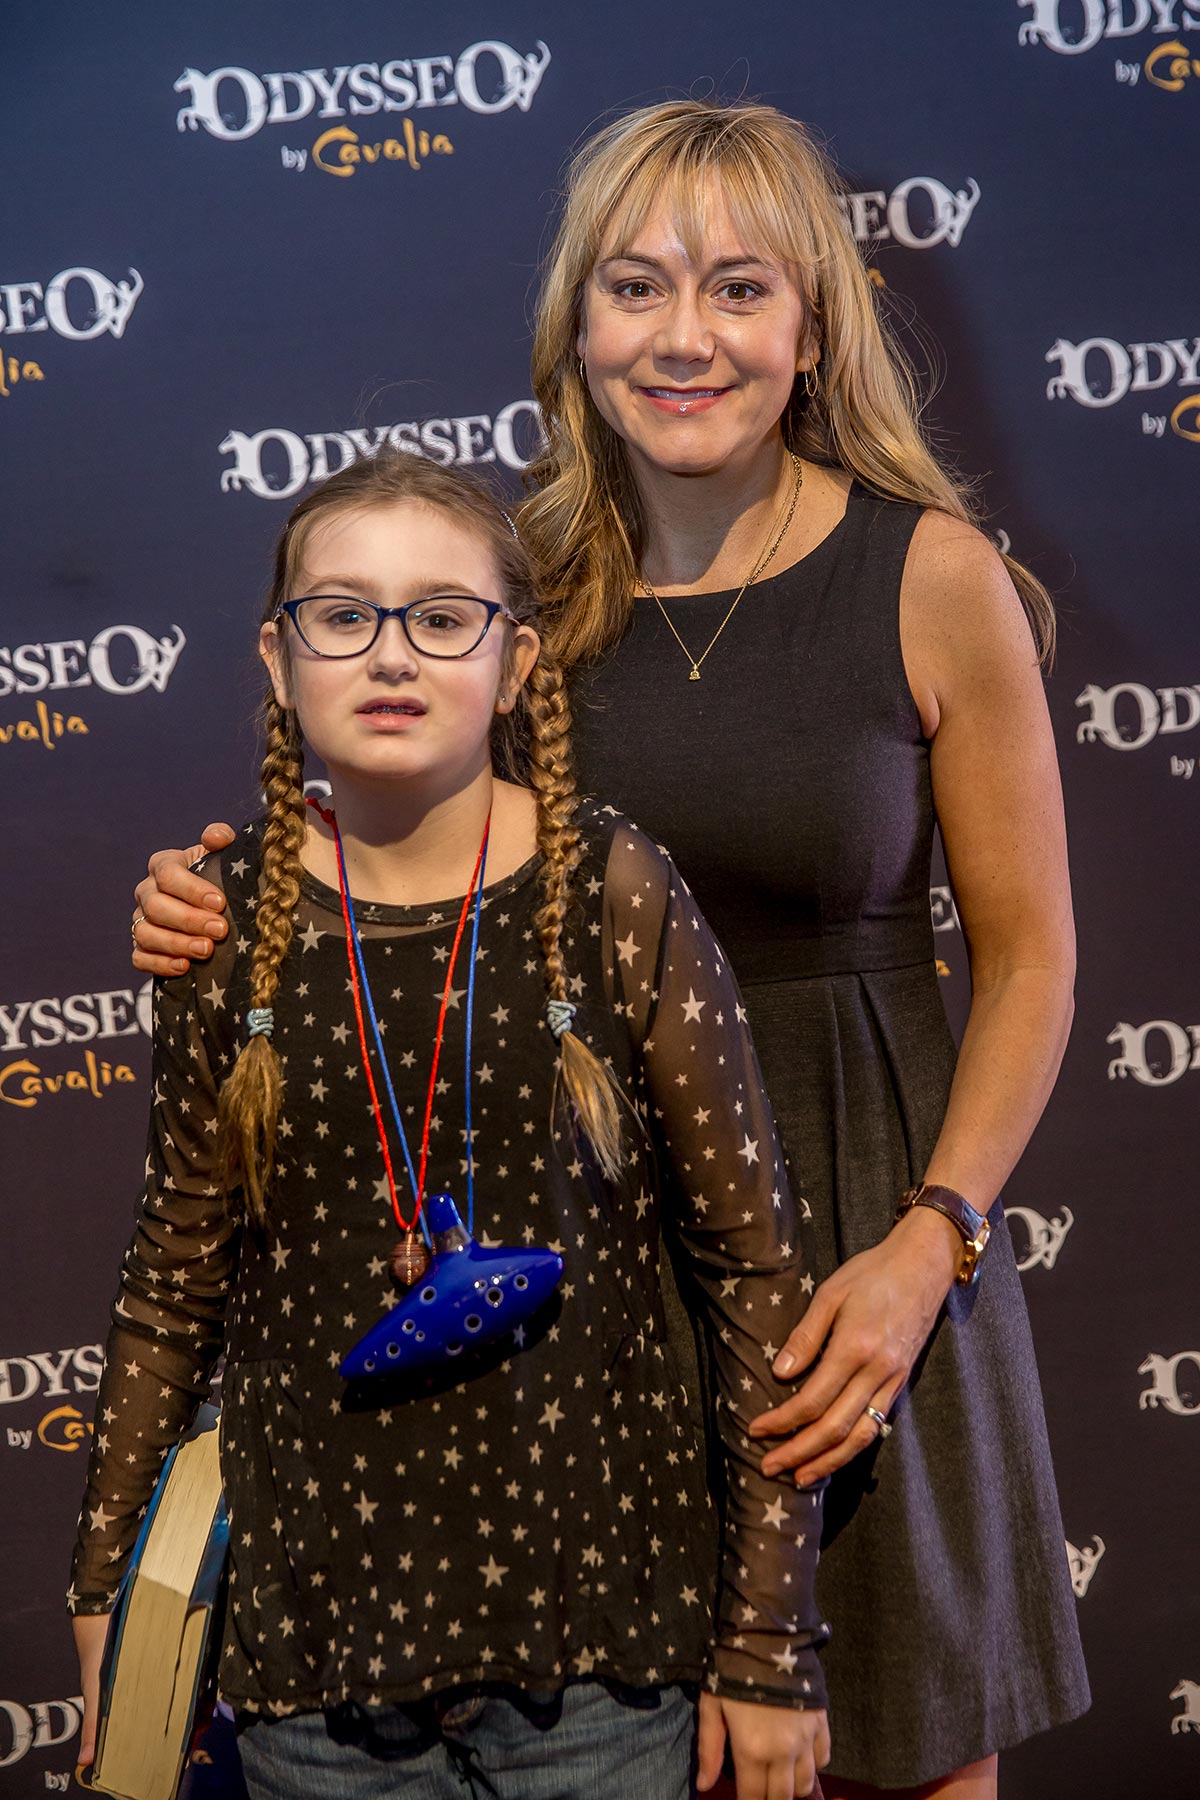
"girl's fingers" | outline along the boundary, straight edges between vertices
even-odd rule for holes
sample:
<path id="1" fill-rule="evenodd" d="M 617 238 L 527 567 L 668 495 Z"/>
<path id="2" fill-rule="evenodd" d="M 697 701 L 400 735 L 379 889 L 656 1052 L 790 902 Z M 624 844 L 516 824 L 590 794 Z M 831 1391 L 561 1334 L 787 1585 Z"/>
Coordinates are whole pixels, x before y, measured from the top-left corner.
<path id="1" fill-rule="evenodd" d="M 726 1728 L 720 1702 L 712 1695 L 705 1692 L 700 1695 L 698 1714 L 697 1749 L 698 1763 L 697 1786 L 699 1792 L 707 1792 L 715 1783 L 721 1774 L 726 1736 Z"/>

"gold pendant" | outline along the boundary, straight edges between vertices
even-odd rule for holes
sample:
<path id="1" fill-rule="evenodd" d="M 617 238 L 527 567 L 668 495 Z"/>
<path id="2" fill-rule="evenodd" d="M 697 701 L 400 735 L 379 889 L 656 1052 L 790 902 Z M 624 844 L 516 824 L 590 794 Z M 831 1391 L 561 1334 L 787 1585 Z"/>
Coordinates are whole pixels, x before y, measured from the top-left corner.
<path id="1" fill-rule="evenodd" d="M 701 679 L 700 671 L 698 666 L 693 664 L 689 674 L 689 680 L 694 681 Z"/>

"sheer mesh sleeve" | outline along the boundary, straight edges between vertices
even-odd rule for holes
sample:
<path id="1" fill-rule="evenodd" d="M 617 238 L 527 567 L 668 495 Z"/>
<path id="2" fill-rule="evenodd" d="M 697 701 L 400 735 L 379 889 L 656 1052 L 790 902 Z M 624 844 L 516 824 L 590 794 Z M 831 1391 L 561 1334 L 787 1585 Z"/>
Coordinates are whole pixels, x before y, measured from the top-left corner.
<path id="1" fill-rule="evenodd" d="M 155 983 L 152 1104 L 148 1135 L 145 1190 L 132 1240 L 123 1260 L 107 1344 L 68 1600 L 71 1611 L 89 1615 L 110 1610 L 164 1457 L 188 1427 L 207 1391 L 223 1342 L 225 1309 L 238 1247 L 238 1231 L 227 1213 L 217 1175 L 217 1092 L 230 1060 L 226 997 L 235 950 L 233 932 L 209 961 L 194 965 L 186 976 Z M 219 857 L 200 865 L 207 879 L 220 887 Z"/>
<path id="2" fill-rule="evenodd" d="M 701 1296 L 714 1353 L 717 1417 L 726 1470 L 721 1581 L 707 1684 L 724 1697 L 803 1707 L 827 1704 L 816 1649 L 829 1635 L 813 1599 L 823 1500 L 820 1488 L 801 1491 L 787 1478 L 764 1479 L 760 1463 L 770 1443 L 746 1435 L 750 1420 L 789 1397 L 792 1387 L 773 1378 L 771 1363 L 813 1293 L 803 1221 L 798 1220 L 739 992 L 721 950 L 671 860 L 634 827 L 619 825 L 610 850 L 605 887 L 605 946 L 617 1005 L 640 1047 L 650 1126 L 662 1163 L 665 1198 Z"/>

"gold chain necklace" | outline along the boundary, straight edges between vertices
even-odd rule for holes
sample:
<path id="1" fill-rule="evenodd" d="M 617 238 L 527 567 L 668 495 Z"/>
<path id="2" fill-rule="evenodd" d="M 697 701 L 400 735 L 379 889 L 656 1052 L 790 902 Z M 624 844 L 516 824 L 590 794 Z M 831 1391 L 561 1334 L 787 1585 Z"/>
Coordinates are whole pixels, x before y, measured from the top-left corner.
<path id="1" fill-rule="evenodd" d="M 803 479 L 803 467 L 799 457 L 789 451 L 794 474 L 790 501 L 782 525 L 767 549 L 746 579 L 713 637 L 699 657 L 694 657 L 681 636 L 662 601 L 643 574 L 638 577 L 639 584 L 656 603 L 664 619 L 690 664 L 689 680 L 695 681 L 700 679 L 701 666 L 717 642 L 745 593 L 764 571 L 775 555 L 792 521 Z"/>

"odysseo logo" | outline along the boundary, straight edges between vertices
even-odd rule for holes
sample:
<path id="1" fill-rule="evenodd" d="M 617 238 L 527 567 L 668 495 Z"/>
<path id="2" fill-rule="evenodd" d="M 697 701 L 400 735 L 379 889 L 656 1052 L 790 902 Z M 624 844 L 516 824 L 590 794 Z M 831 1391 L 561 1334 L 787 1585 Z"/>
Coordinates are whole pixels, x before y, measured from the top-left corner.
<path id="1" fill-rule="evenodd" d="M 80 1729 L 85 1708 L 82 1695 L 70 1699 L 23 1703 L 13 1700 L 0 1699 L 0 1768 L 7 1768 L 21 1761 L 32 1750 L 53 1749 L 68 1743 Z M 45 1791 L 66 1791 L 70 1778 L 69 1771 L 60 1775 L 45 1771 Z"/>
<path id="2" fill-rule="evenodd" d="M 1041 45 L 1060 54 L 1077 55 L 1091 50 L 1105 40 L 1123 41 L 1145 33 L 1162 34 L 1200 30 L 1200 10 L 1182 0 L 1017 0 L 1018 6 L 1033 15 L 1018 26 L 1018 42 L 1023 45 Z"/>
<path id="3" fill-rule="evenodd" d="M 472 113 L 490 115 L 512 108 L 528 112 L 552 55 L 543 41 L 524 55 L 500 40 L 480 40 L 453 57 L 445 54 L 260 75 L 239 66 L 224 66 L 206 73 L 187 67 L 174 84 L 174 92 L 187 97 L 175 121 L 180 131 L 201 129 L 227 143 L 251 138 L 267 125 L 292 125 L 311 117 L 327 120 L 461 105 Z"/>
<path id="4" fill-rule="evenodd" d="M 1139 1084 L 1160 1087 L 1175 1084 L 1186 1072 L 1200 1070 L 1200 1025 L 1194 1024 L 1186 1028 L 1173 1021 L 1158 1018 L 1138 1027 L 1126 1022 L 1118 1023 L 1106 1039 L 1107 1044 L 1115 1047 L 1115 1054 L 1108 1064 L 1107 1073 L 1110 1080 L 1132 1076 Z"/>
<path id="5" fill-rule="evenodd" d="M 120 339 L 145 285 L 139 272 L 131 267 L 127 278 L 114 281 L 93 268 L 75 267 L 62 271 L 46 283 L 31 280 L 0 283 L 0 332 L 10 337 L 17 334 L 53 331 L 62 337 L 78 341 L 94 339 L 106 334 Z"/>
<path id="6" fill-rule="evenodd" d="M 107 627 L 88 643 L 78 639 L 19 645 L 13 648 L 0 647 L 0 698 L 50 691 L 73 690 L 93 686 L 109 694 L 133 695 L 149 687 L 162 694 L 187 640 L 180 626 L 173 626 L 169 634 L 157 638 L 139 626 L 120 624 Z"/>
<path id="7" fill-rule="evenodd" d="M 872 246 L 890 240 L 908 249 L 929 249 L 944 243 L 956 248 L 982 194 L 979 185 L 972 177 L 965 187 L 952 190 L 933 176 L 913 176 L 901 183 L 889 195 L 882 190 L 846 194 L 838 198 L 855 242 Z"/>
<path id="8" fill-rule="evenodd" d="M 82 640 L 65 640 L 0 647 L 0 699 L 93 688 L 114 695 L 131 696 L 148 689 L 163 693 L 187 640 L 181 628 L 175 625 L 167 635 L 157 637 L 135 625 L 110 625 L 87 644 Z M 55 708 L 39 697 L 25 715 L 10 721 L 0 716 L 0 747 L 30 743 L 52 752 L 68 739 L 89 735 L 90 727 L 78 712 Z"/>
<path id="9" fill-rule="evenodd" d="M 1098 741 L 1117 751 L 1137 751 L 1159 736 L 1186 733 L 1200 725 L 1200 684 L 1152 690 L 1141 683 L 1121 682 L 1108 689 L 1089 683 L 1076 698 L 1075 706 L 1089 708 L 1089 714 L 1077 726 L 1076 741 L 1081 744 Z"/>
<path id="10" fill-rule="evenodd" d="M 1149 394 L 1174 388 L 1200 388 L 1200 338 L 1137 342 L 1127 345 L 1107 337 L 1094 336 L 1076 343 L 1059 337 L 1045 354 L 1045 361 L 1058 364 L 1058 372 L 1049 379 L 1045 393 L 1049 399 L 1069 398 L 1089 410 L 1113 407 L 1130 395 Z M 1200 393 L 1191 393 L 1176 401 L 1169 416 L 1172 432 L 1188 441 L 1200 442 Z M 1142 413 L 1142 432 L 1153 437 L 1164 436 L 1168 416 Z"/>
<path id="11" fill-rule="evenodd" d="M 308 483 L 319 481 L 360 459 L 372 456 L 384 445 L 422 455 L 444 466 L 496 463 L 517 471 L 525 467 L 540 431 L 540 416 L 533 400 L 515 400 L 496 413 L 421 420 L 364 429 L 353 429 L 302 436 L 285 428 L 267 428 L 250 434 L 232 429 L 219 446 L 220 453 L 233 455 L 233 466 L 221 471 L 220 484 L 222 492 L 247 490 L 260 498 L 289 499 Z"/>

